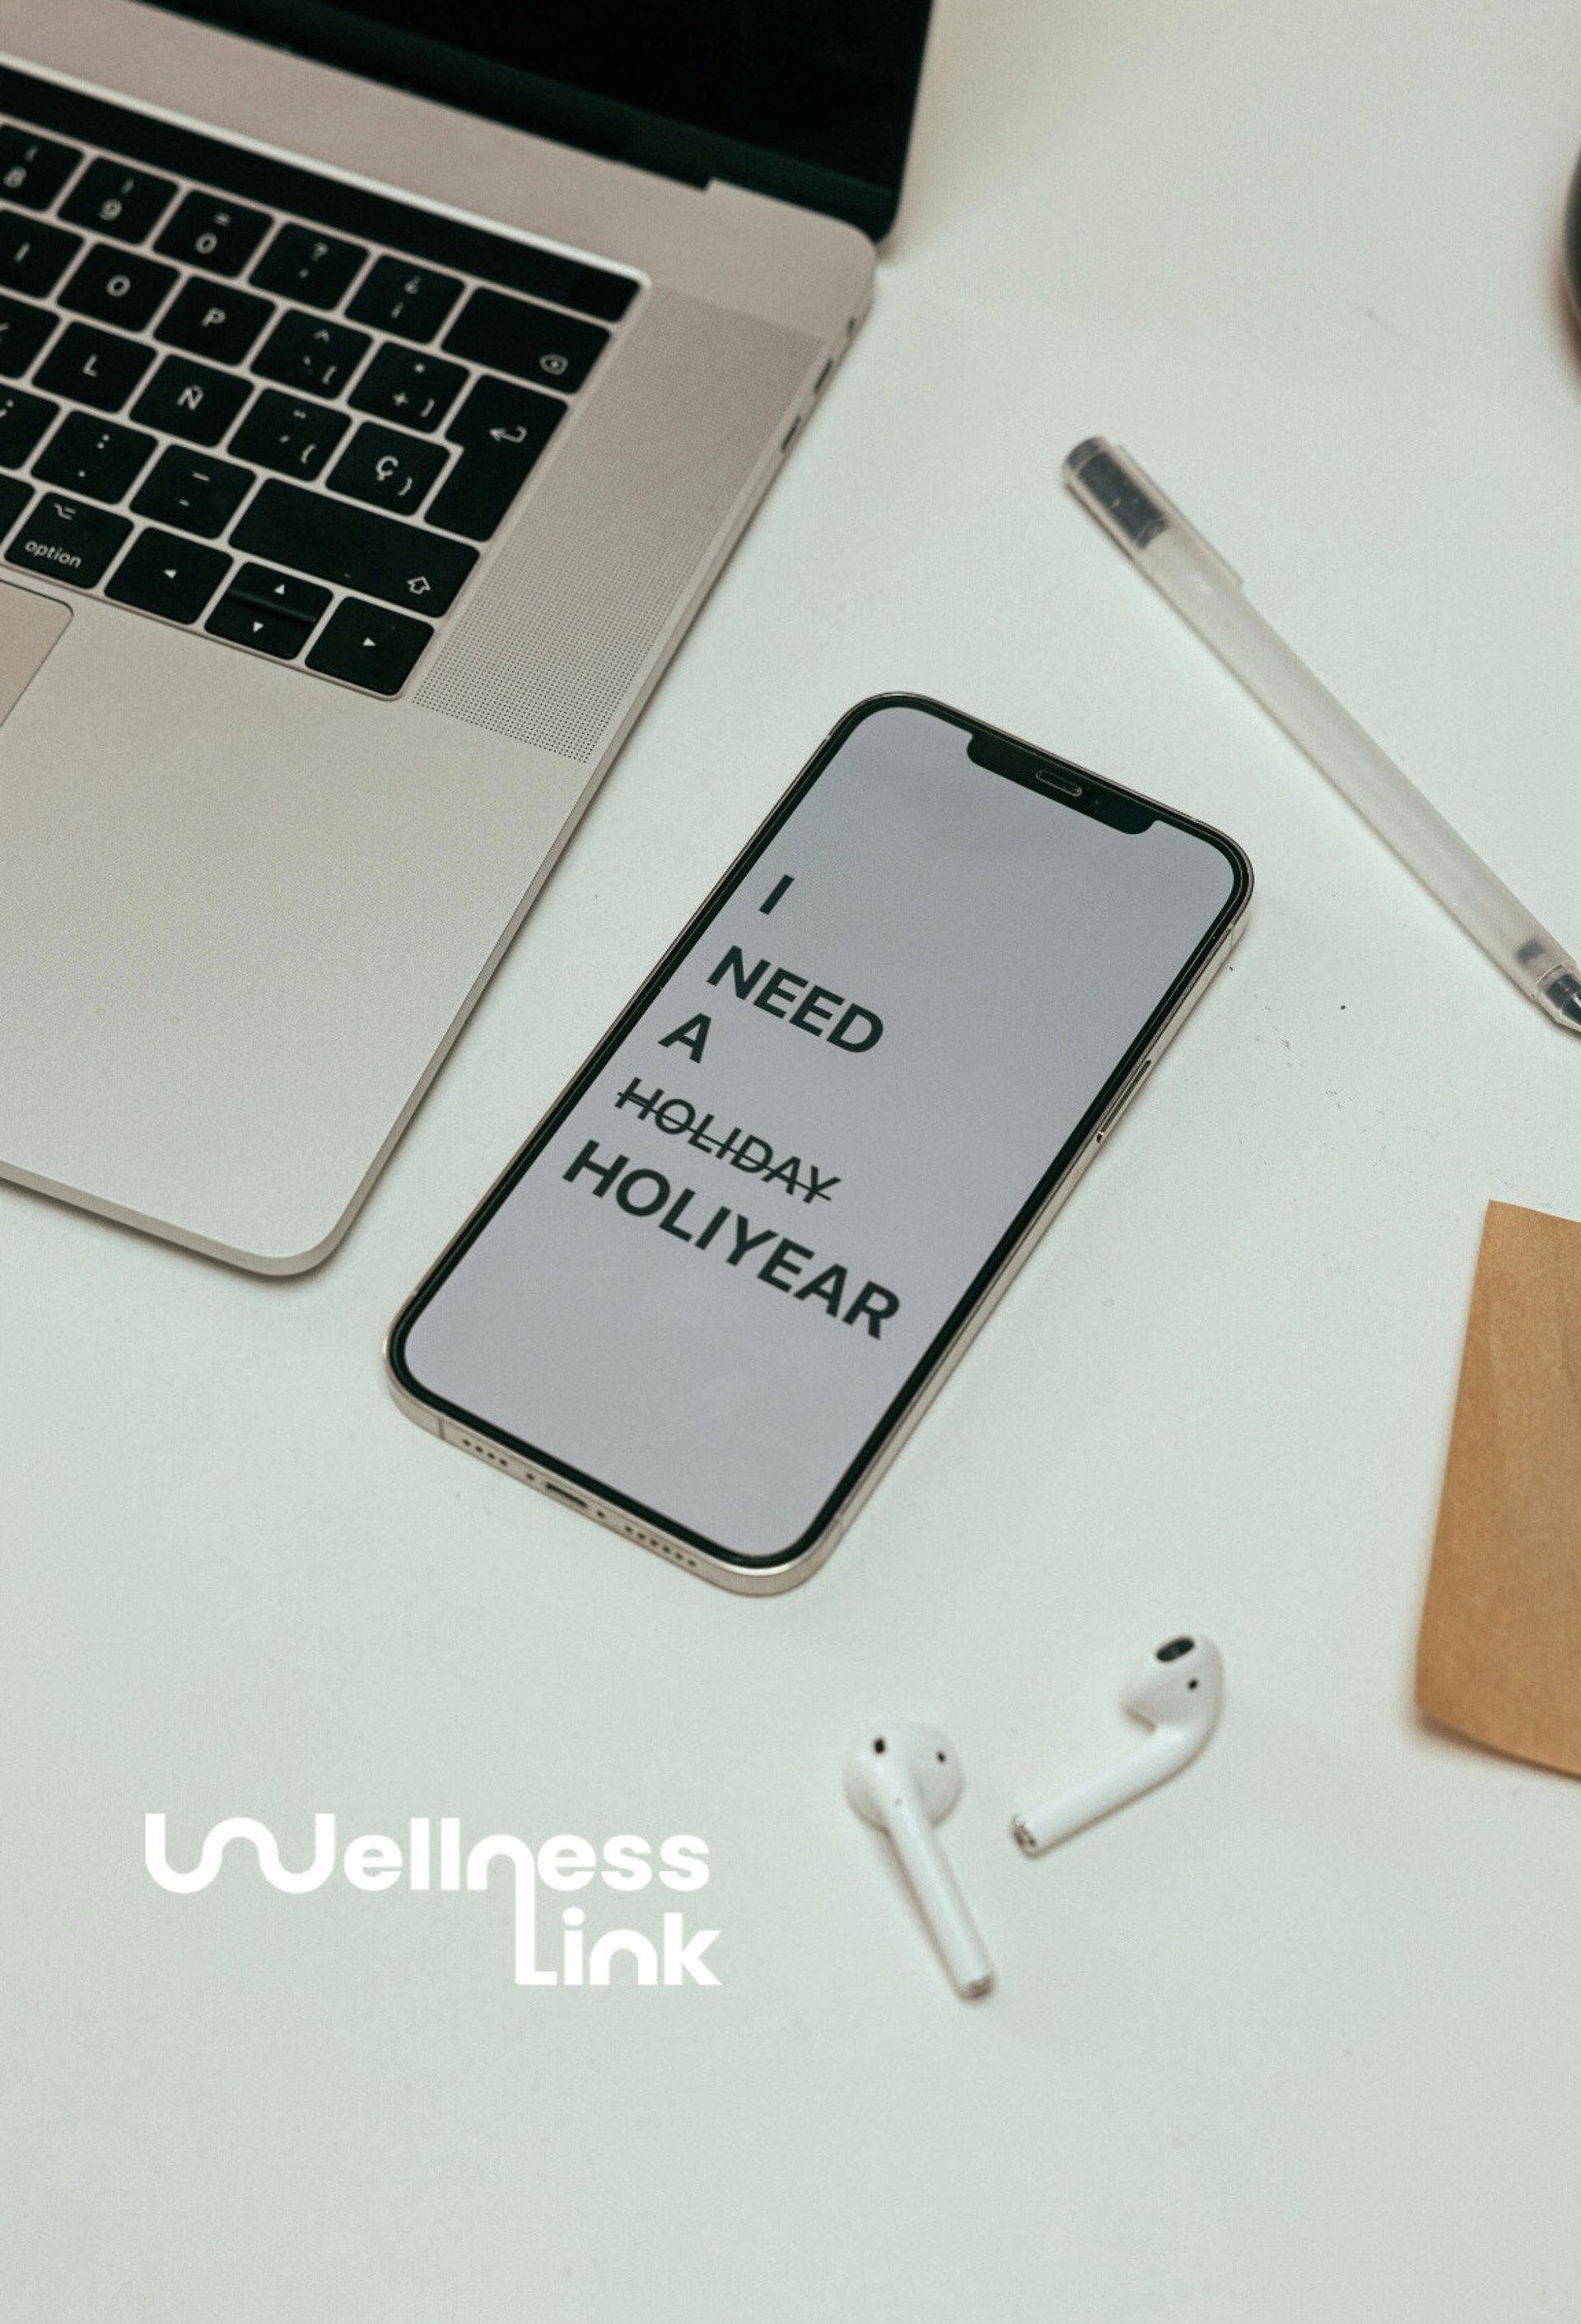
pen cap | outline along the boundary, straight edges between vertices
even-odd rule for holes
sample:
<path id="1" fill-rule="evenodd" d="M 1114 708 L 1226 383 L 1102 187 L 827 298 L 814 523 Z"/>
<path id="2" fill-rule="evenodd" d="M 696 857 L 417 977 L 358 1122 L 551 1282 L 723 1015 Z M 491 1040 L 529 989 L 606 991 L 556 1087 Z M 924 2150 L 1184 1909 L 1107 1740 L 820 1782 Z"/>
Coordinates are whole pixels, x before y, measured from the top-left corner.
<path id="1" fill-rule="evenodd" d="M 1062 478 L 1070 491 L 1128 554 L 1145 567 L 1167 549 L 1207 566 L 1215 581 L 1238 589 L 1241 577 L 1225 563 L 1128 454 L 1099 437 L 1078 443 L 1062 464 Z"/>
<path id="2" fill-rule="evenodd" d="M 1066 485 L 1253 696 L 1517 985 L 1566 1028 L 1581 1029 L 1581 974 L 1573 960 L 1248 602 L 1237 575 L 1123 450 L 1095 437 L 1077 445 L 1062 465 Z"/>

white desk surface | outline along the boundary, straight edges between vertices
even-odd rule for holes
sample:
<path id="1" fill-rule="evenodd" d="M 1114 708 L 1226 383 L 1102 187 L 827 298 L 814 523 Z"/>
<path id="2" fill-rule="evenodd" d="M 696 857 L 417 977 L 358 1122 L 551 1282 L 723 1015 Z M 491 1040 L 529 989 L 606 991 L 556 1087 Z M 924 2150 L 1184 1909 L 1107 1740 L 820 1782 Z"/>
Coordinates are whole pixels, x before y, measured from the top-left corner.
<path id="1" fill-rule="evenodd" d="M 1200 521 L 1298 647 L 1547 921 L 1581 943 L 1581 699 L 1576 686 L 1581 369 L 1556 286 L 1557 222 L 1581 125 L 1581 28 L 1560 4 L 943 0 L 904 209 L 871 322 L 340 1256 L 301 1282 L 253 1281 L 23 1194 L 0 1189 L 4 1536 L 5 2324 L 1568 2324 L 1581 2254 L 1575 2153 L 1581 1789 L 1423 1730 L 1409 1678 L 1482 1208 L 1490 1195 L 1581 1216 L 1581 1057 L 1468 946 L 1056 486 L 1059 456 L 1089 431 L 1124 442 Z M 379 1341 L 399 1300 L 838 711 L 885 687 L 925 689 L 1198 812 L 1248 846 L 1260 888 L 1241 952 L 827 1569 L 800 1593 L 754 1604 L 707 1589 L 420 1434 L 387 1399 Z M 502 1897 L 274 1894 L 243 1858 L 198 1899 L 162 1895 L 142 1869 L 142 1815 L 162 1806 L 182 1862 L 220 1816 L 256 1814 L 301 1861 L 312 1811 L 334 1809 L 343 1838 L 446 1812 L 483 1832 L 703 1834 L 711 1882 L 717 1991 L 517 1990 Z M 969 1772 L 947 1840 L 1000 1964 L 989 2002 L 957 2004 L 839 1781 L 848 1741 L 879 1715 L 946 1724 Z M 1216 1634 L 1230 1674 L 1221 1735 L 1179 1784 L 1037 1865 L 1007 1843 L 1012 1805 L 1127 1747 L 1115 1690 L 1135 1655 L 1179 1623 Z M 589 1924 L 657 1925 L 658 1902 L 591 1891 Z"/>

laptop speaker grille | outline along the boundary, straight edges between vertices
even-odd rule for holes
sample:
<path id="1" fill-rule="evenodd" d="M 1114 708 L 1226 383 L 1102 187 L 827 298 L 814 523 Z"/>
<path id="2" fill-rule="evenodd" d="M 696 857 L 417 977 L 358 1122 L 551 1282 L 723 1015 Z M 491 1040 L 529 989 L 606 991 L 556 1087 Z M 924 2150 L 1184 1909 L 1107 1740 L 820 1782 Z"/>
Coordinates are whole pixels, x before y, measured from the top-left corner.
<path id="1" fill-rule="evenodd" d="M 694 577 L 729 546 L 731 520 L 762 462 L 773 455 L 820 351 L 815 338 L 677 293 L 656 290 L 645 300 L 607 374 L 568 426 L 514 530 L 413 697 L 419 705 L 579 762 L 591 761 L 650 671 Z"/>

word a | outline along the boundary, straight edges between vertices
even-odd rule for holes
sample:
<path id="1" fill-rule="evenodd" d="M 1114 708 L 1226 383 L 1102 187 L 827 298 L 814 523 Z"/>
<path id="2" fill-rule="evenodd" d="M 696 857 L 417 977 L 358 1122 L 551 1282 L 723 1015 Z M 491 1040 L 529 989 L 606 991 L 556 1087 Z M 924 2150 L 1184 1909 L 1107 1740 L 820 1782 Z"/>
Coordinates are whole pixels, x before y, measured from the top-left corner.
<path id="1" fill-rule="evenodd" d="M 688 1144 L 750 1175 L 762 1175 L 764 1185 L 778 1184 L 791 1196 L 800 1193 L 805 1203 L 830 1199 L 829 1190 L 842 1182 L 837 1176 L 825 1176 L 809 1162 L 803 1182 L 800 1157 L 791 1157 L 769 1168 L 774 1160 L 772 1146 L 766 1139 L 734 1126 L 725 1139 L 709 1137 L 715 1116 L 710 1112 L 698 1122 L 696 1106 L 683 1097 L 666 1097 L 662 1087 L 643 1093 L 639 1079 L 633 1078 L 615 1100 L 616 1109 L 633 1106 L 641 1117 L 668 1136 L 686 1135 Z"/>
<path id="2" fill-rule="evenodd" d="M 828 988 L 813 984 L 792 1010 L 798 991 L 810 983 L 807 977 L 782 968 L 772 968 L 765 982 L 759 982 L 772 966 L 767 958 L 761 959 L 749 970 L 740 947 L 731 946 L 707 981 L 716 986 L 728 975 L 734 996 L 841 1050 L 859 1054 L 874 1047 L 883 1035 L 883 1020 L 873 1011 L 857 1004 L 844 1004 L 844 996 Z M 700 1012 L 660 1038 L 659 1047 L 680 1047 L 698 1063 L 703 1060 L 712 1018 Z M 844 1014 L 834 1019 L 844 1005 Z"/>
<path id="3" fill-rule="evenodd" d="M 864 1319 L 870 1337 L 880 1338 L 883 1323 L 899 1311 L 900 1299 L 892 1291 L 871 1280 L 845 1305 L 849 1271 L 844 1264 L 827 1264 L 792 1292 L 792 1285 L 816 1256 L 812 1249 L 776 1234 L 774 1228 L 754 1231 L 746 1216 L 721 1204 L 696 1235 L 679 1223 L 696 1197 L 694 1189 L 673 1190 L 670 1179 L 653 1168 L 632 1168 L 626 1154 L 603 1161 L 596 1140 L 589 1139 L 562 1176 L 572 1182 L 587 1171 L 595 1182 L 593 1191 L 601 1199 L 614 1191 L 616 1205 L 633 1217 L 650 1218 L 663 1210 L 659 1228 L 701 1252 L 715 1244 L 732 1268 L 767 1242 L 775 1246 L 754 1270 L 758 1278 L 800 1300 L 813 1299 L 834 1319 L 848 1324 Z M 726 1222 L 733 1225 L 732 1236 L 720 1237 Z"/>
<path id="4" fill-rule="evenodd" d="M 652 1850 L 645 1839 L 631 1833 L 613 1836 L 599 1851 L 579 1835 L 562 1834 L 543 1841 L 535 1852 L 513 1834 L 494 1833 L 476 1842 L 462 1858 L 459 1818 L 439 1819 L 439 1891 L 478 1893 L 487 1889 L 492 1865 L 502 1860 L 512 1867 L 514 1895 L 514 1977 L 518 1986 L 608 1987 L 616 1959 L 630 1957 L 637 1986 L 718 1985 L 719 1980 L 702 1958 L 721 1932 L 707 1928 L 687 1937 L 682 1913 L 662 1914 L 661 1947 L 641 1931 L 615 1928 L 597 1936 L 587 1951 L 581 1907 L 562 1911 L 560 1968 L 539 1967 L 536 1908 L 538 1886 L 560 1892 L 581 1890 L 598 1875 L 610 1889 L 628 1892 L 645 1888 L 653 1878 Z M 194 1869 L 178 1872 L 169 1862 L 165 1814 L 151 1812 L 145 1816 L 144 1866 L 159 1886 L 188 1896 L 211 1886 L 233 1841 L 248 1843 L 265 1882 L 285 1895 L 300 1895 L 325 1886 L 337 1866 L 337 1820 L 333 1813 L 315 1813 L 312 1858 L 305 1871 L 287 1870 L 272 1829 L 250 1816 L 225 1818 L 205 1835 Z M 390 1836 L 369 1832 L 349 1841 L 337 1859 L 347 1884 L 368 1894 L 393 1889 L 406 1869 L 409 1891 L 426 1892 L 434 1885 L 430 1818 L 411 1818 L 407 1852 Z M 674 1891 L 691 1891 L 707 1884 L 707 1845 L 695 1835 L 670 1835 L 659 1846 L 660 1882 Z"/>

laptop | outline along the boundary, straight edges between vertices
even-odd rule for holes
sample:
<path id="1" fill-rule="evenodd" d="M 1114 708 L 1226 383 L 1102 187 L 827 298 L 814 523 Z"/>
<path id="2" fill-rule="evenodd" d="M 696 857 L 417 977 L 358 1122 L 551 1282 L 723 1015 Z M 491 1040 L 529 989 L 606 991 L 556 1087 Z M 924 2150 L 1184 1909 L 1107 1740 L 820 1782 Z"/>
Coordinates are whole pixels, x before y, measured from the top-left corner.
<path id="1" fill-rule="evenodd" d="M 0 1176 L 243 1268 L 282 1275 L 310 1268 L 336 1247 L 863 318 L 904 161 L 929 0 L 0 0 Z"/>

